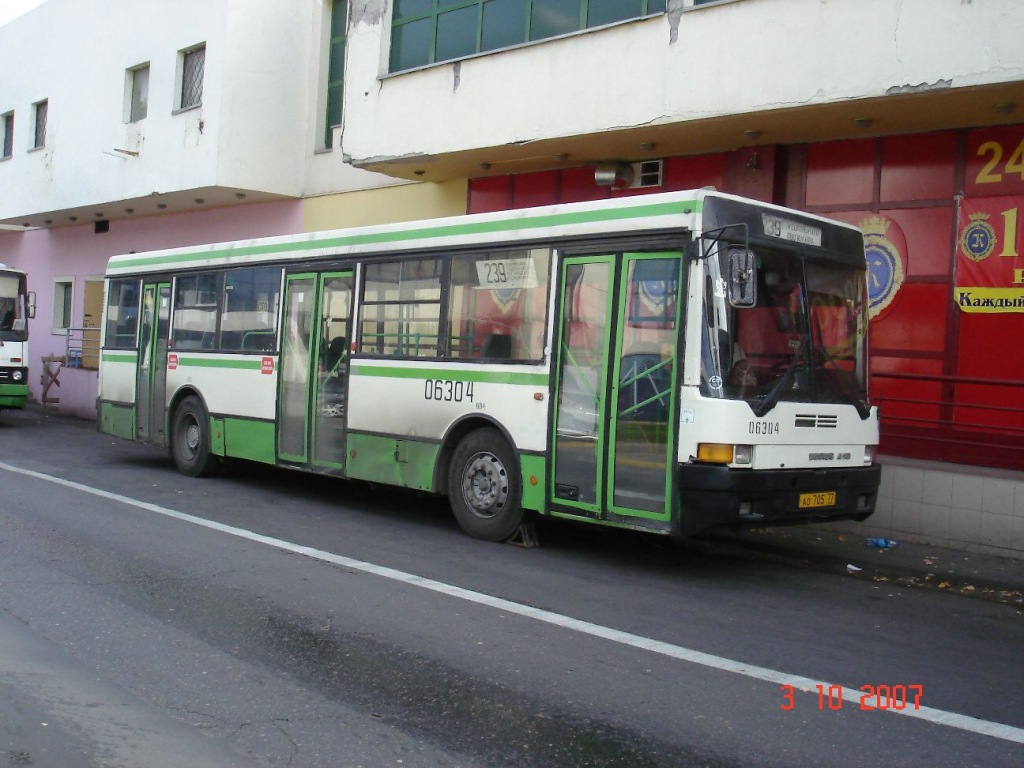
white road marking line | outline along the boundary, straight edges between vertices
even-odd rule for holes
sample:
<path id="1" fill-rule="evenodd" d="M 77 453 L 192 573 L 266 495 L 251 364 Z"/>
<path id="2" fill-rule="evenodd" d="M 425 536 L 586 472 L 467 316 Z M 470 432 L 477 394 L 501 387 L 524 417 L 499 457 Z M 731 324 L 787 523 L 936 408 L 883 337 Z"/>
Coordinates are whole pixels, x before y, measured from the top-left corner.
<path id="1" fill-rule="evenodd" d="M 613 642 L 703 666 L 782 686 L 787 685 L 804 692 L 815 692 L 820 685 L 827 691 L 841 688 L 844 707 L 849 702 L 858 702 L 863 692 L 824 681 L 790 674 L 713 655 L 588 622 L 386 567 L 349 558 L 201 518 L 97 488 L 0 462 L 0 469 L 41 480 L 248 540 L 307 557 L 478 604 Z M 1024 744 L 1024 729 L 924 706 L 913 708 L 880 710 L 1007 741 Z"/>

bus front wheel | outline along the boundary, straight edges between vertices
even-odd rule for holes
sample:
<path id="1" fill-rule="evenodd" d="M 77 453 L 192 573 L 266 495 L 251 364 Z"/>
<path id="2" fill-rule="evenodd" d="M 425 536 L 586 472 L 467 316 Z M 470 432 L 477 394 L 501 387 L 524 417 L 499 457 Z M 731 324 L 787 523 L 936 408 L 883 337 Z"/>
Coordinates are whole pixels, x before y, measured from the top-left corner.
<path id="1" fill-rule="evenodd" d="M 193 477 L 208 476 L 216 472 L 220 465 L 219 458 L 211 453 L 209 418 L 201 401 L 196 396 L 189 396 L 183 400 L 174 413 L 171 434 L 171 453 L 176 466 L 181 473 Z"/>
<path id="2" fill-rule="evenodd" d="M 504 437 L 495 429 L 479 429 L 467 435 L 458 445 L 452 458 L 448 476 L 448 489 L 450 504 L 457 521 L 464 531 L 476 538 L 496 542 L 505 541 L 514 536 L 523 521 L 524 513 L 521 503 L 521 483 L 514 454 Z"/>

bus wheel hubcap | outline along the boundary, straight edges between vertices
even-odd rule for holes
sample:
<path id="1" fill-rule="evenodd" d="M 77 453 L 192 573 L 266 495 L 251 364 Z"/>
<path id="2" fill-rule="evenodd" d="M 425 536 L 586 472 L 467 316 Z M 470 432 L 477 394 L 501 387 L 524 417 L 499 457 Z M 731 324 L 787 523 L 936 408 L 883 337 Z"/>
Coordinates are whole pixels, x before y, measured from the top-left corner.
<path id="1" fill-rule="evenodd" d="M 464 497 L 474 513 L 482 517 L 492 517 L 501 511 L 507 498 L 508 490 L 507 473 L 498 458 L 490 454 L 478 454 L 467 464 L 462 483 Z"/>
<path id="2" fill-rule="evenodd" d="M 186 446 L 190 452 L 194 453 L 198 449 L 200 438 L 200 432 L 198 424 L 192 422 L 187 426 L 185 435 L 186 441 Z"/>

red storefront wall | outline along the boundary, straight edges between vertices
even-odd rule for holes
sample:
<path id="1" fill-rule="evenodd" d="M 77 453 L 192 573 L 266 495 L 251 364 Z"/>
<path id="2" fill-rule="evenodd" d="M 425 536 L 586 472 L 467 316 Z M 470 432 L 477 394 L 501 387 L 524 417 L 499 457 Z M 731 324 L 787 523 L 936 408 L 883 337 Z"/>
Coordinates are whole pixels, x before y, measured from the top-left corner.
<path id="1" fill-rule="evenodd" d="M 826 215 L 864 228 L 870 266 L 872 398 L 882 409 L 882 453 L 1024 471 L 1024 356 L 1016 352 L 1015 341 L 1024 334 L 1024 125 L 790 146 L 759 147 L 706 156 L 665 158 L 661 188 L 617 191 L 595 185 L 592 167 L 471 180 L 468 211 L 481 212 L 707 186 Z"/>

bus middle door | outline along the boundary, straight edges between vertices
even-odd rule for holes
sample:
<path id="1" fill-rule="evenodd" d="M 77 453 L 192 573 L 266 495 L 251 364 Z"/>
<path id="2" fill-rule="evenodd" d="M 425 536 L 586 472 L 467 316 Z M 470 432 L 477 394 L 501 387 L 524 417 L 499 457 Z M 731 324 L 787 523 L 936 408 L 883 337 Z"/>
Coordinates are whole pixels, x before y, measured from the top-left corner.
<path id="1" fill-rule="evenodd" d="M 278 455 L 283 461 L 331 470 L 343 470 L 345 460 L 345 449 L 347 368 L 350 333 L 350 319 L 354 282 L 352 272 L 288 274 L 286 282 L 278 407 Z"/>

